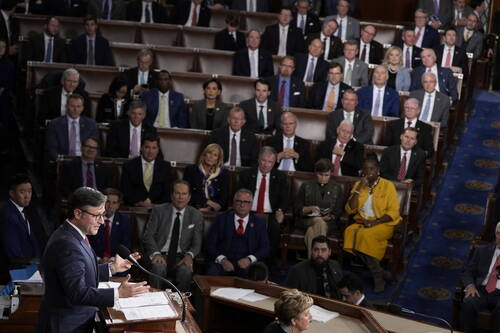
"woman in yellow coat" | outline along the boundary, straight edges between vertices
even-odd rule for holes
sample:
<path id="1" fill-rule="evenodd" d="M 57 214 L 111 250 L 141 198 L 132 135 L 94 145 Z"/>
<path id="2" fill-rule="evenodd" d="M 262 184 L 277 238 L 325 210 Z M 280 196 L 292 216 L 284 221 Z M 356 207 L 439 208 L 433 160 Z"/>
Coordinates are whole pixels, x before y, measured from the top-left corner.
<path id="1" fill-rule="evenodd" d="M 378 293 L 383 291 L 385 287 L 384 271 L 380 265 L 380 261 L 384 256 L 388 240 L 392 237 L 395 226 L 400 222 L 399 203 L 395 187 L 392 182 L 379 176 L 379 163 L 376 157 L 369 157 L 363 163 L 363 178 L 354 184 L 349 200 L 345 207 L 348 214 L 354 215 L 354 223 L 345 229 L 344 236 L 344 250 L 360 257 L 372 274 L 374 281 L 374 292 Z"/>

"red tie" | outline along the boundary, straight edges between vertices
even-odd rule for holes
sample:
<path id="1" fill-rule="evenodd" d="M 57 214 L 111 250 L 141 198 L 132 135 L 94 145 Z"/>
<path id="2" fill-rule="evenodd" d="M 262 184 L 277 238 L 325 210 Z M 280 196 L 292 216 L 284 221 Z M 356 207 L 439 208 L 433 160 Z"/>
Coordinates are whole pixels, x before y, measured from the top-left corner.
<path id="1" fill-rule="evenodd" d="M 407 154 L 406 151 L 403 155 L 403 157 L 401 160 L 400 168 L 398 174 L 397 178 L 399 181 L 403 181 L 405 179 L 406 173 L 406 165 L 407 161 L 406 154 Z"/>
<path id="2" fill-rule="evenodd" d="M 91 247 L 90 244 L 89 239 L 88 241 L 88 237 L 85 236 L 84 239 L 83 239 L 86 244 L 90 247 Z"/>
<path id="3" fill-rule="evenodd" d="M 420 38 L 421 33 L 422 29 L 423 28 L 418 28 L 417 27 L 418 31 L 415 37 L 416 39 L 415 41 L 417 42 Z"/>
<path id="4" fill-rule="evenodd" d="M 495 291 L 496 290 L 497 278 L 497 267 L 500 266 L 500 255 L 498 255 L 496 261 L 488 278 L 488 279 L 485 290 L 489 293 L 491 293 Z"/>
<path id="5" fill-rule="evenodd" d="M 111 221 L 108 219 L 105 220 L 104 235 L 104 248 L 103 257 L 107 257 L 107 258 L 111 257 L 111 232 L 110 234 Z"/>
<path id="6" fill-rule="evenodd" d="M 341 158 L 341 156 L 339 155 L 335 155 L 334 167 L 333 171 L 333 175 L 338 176 L 340 172 L 341 168 L 340 162 Z M 342 148 L 345 146 L 341 143 L 340 145 L 339 143 L 339 147 Z"/>
<path id="7" fill-rule="evenodd" d="M 191 26 L 197 26 L 197 12 L 196 7 L 198 6 L 194 5 L 192 15 L 192 19 Z"/>
<path id="8" fill-rule="evenodd" d="M 429 73 L 433 72 L 432 71 L 431 68 L 428 68 L 427 71 Z"/>
<path id="9" fill-rule="evenodd" d="M 407 128 L 410 127 L 411 127 L 412 122 L 410 120 L 409 122 L 408 120 L 407 125 L 408 123 Z"/>
<path id="10" fill-rule="evenodd" d="M 262 173 L 262 177 L 259 189 L 257 206 L 256 211 L 257 214 L 264 214 L 264 204 L 266 188 L 266 175 Z"/>
<path id="11" fill-rule="evenodd" d="M 445 62 L 445 66 L 443 66 L 448 68 L 451 67 L 451 50 L 452 49 L 448 48 L 448 51 Z"/>
<path id="12" fill-rule="evenodd" d="M 86 181 L 86 186 L 92 188 L 94 187 L 93 175 L 92 172 L 91 167 L 92 169 L 92 163 L 87 163 Z"/>
<path id="13" fill-rule="evenodd" d="M 281 84 L 279 92 L 278 103 L 282 106 L 284 105 L 285 91 L 286 81 L 284 80 L 282 80 L 282 84 Z"/>
<path id="14" fill-rule="evenodd" d="M 236 230 L 237 235 L 243 235 L 244 233 L 244 229 L 243 225 L 244 221 L 243 219 L 238 219 L 237 221 L 239 224 L 237 229 Z"/>

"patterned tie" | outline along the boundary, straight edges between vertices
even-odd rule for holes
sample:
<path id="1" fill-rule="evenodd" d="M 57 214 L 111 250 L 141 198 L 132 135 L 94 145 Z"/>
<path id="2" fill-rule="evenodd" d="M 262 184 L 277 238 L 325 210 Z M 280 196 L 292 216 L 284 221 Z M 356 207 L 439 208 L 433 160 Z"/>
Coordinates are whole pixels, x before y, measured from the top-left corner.
<path id="1" fill-rule="evenodd" d="M 237 158 L 237 149 L 236 134 L 233 134 L 233 136 L 231 140 L 230 160 L 230 165 L 235 166 L 236 166 Z"/>
<path id="2" fill-rule="evenodd" d="M 244 235 L 244 229 L 243 225 L 244 221 L 243 219 L 238 219 L 237 221 L 239 225 L 238 226 L 236 230 L 236 234 L 239 235 Z"/>
<path id="3" fill-rule="evenodd" d="M 363 62 L 367 62 L 366 59 L 367 48 L 367 44 L 364 44 L 363 49 L 360 56 L 360 60 Z"/>
<path id="4" fill-rule="evenodd" d="M 496 290 L 497 278 L 497 267 L 500 266 L 500 255 L 498 255 L 495 263 L 489 275 L 486 286 L 485 288 L 488 293 L 492 293 L 493 292 Z"/>
<path id="5" fill-rule="evenodd" d="M 407 68 L 411 68 L 411 63 L 410 48 L 408 47 L 406 48 L 405 63 L 405 67 Z"/>
<path id="6" fill-rule="evenodd" d="M 285 102 L 285 96 L 286 80 L 282 80 L 279 92 L 278 103 L 282 106 L 284 106 Z"/>
<path id="7" fill-rule="evenodd" d="M 48 39 L 48 43 L 44 60 L 45 63 L 51 63 L 52 61 L 53 43 L 53 39 L 52 37 Z"/>
<path id="8" fill-rule="evenodd" d="M 339 155 L 334 154 L 335 159 L 334 164 L 333 175 L 338 176 L 340 175 L 341 167 L 341 156 Z M 342 150 L 344 148 L 344 144 L 340 143 L 339 146 Z"/>
<path id="9" fill-rule="evenodd" d="M 71 122 L 71 126 L 69 134 L 69 155 L 74 156 L 76 155 L 77 149 L 76 145 L 77 139 L 77 122 L 76 120 L 72 120 Z"/>
<path id="10" fill-rule="evenodd" d="M 196 25 L 197 27 L 197 5 L 195 5 L 193 6 L 192 17 L 191 26 L 195 27 Z"/>
<path id="11" fill-rule="evenodd" d="M 86 187 L 94 188 L 94 179 L 92 171 L 93 163 L 87 163 L 86 168 L 87 166 L 86 173 Z"/>
<path id="12" fill-rule="evenodd" d="M 405 152 L 402 157 L 398 174 L 397 178 L 399 181 L 403 181 L 404 180 L 406 175 L 407 153 Z"/>
<path id="13" fill-rule="evenodd" d="M 149 2 L 147 5 L 146 3 L 145 11 L 146 9 L 145 16 L 145 23 L 152 23 L 151 16 L 151 8 Z"/>
<path id="14" fill-rule="evenodd" d="M 331 112 L 334 110 L 335 102 L 335 90 L 333 86 L 330 91 L 328 96 L 327 103 L 325 110 L 327 112 Z"/>
<path id="15" fill-rule="evenodd" d="M 138 130 L 137 128 L 133 128 L 132 137 L 130 147 L 130 155 L 134 157 L 139 155 L 139 148 L 138 150 L 139 142 L 139 137 Z"/>
<path id="16" fill-rule="evenodd" d="M 378 92 L 375 101 L 372 111 L 372 115 L 377 116 L 381 116 L 383 115 L 381 111 L 380 113 L 380 109 L 382 102 L 381 94 L 382 90 L 383 89 L 378 89 Z"/>
<path id="17" fill-rule="evenodd" d="M 259 106 L 260 109 L 258 119 L 261 129 L 264 129 L 265 127 L 265 122 L 263 108 L 265 107 L 262 105 Z"/>
<path id="18" fill-rule="evenodd" d="M 346 84 L 351 86 L 352 76 L 352 64 L 349 64 L 346 73 L 344 80 L 344 81 Z"/>
<path id="19" fill-rule="evenodd" d="M 174 222 L 174 224 L 172 230 L 172 234 L 171 234 L 169 247 L 167 255 L 167 269 L 172 270 L 175 268 L 177 254 L 179 241 L 180 231 L 180 222 L 181 224 L 180 218 L 181 212 L 176 212 L 176 216 Z"/>
<path id="20" fill-rule="evenodd" d="M 292 158 L 285 158 L 283 161 L 283 166 L 281 170 L 285 171 L 289 171 L 291 170 L 292 162 Z M 284 148 L 293 148 L 292 141 L 292 139 L 288 138 L 287 137 L 286 143 L 286 147 Z"/>
<path id="21" fill-rule="evenodd" d="M 94 39 L 88 39 L 88 46 L 87 61 L 87 65 L 95 65 L 95 61 L 94 44 Z"/>
<path id="22" fill-rule="evenodd" d="M 111 258 L 111 220 L 109 219 L 105 219 L 104 234 L 104 248 L 103 257 L 109 258 L 110 256 Z"/>
<path id="23" fill-rule="evenodd" d="M 444 67 L 450 68 L 451 66 L 451 48 L 446 49 L 448 50 L 445 62 L 445 66 Z"/>
<path id="24" fill-rule="evenodd" d="M 428 96 L 427 102 L 425 106 L 421 116 L 420 119 L 424 121 L 427 121 L 430 110 L 431 100 L 431 94 L 427 94 Z"/>
<path id="25" fill-rule="evenodd" d="M 316 58 L 312 57 L 311 56 L 309 64 L 307 68 L 307 74 L 306 72 L 305 82 L 313 82 L 314 80 L 314 70 L 315 64 L 314 59 Z"/>
<path id="26" fill-rule="evenodd" d="M 143 182 L 148 192 L 149 192 L 150 189 L 152 185 L 153 168 L 152 163 L 153 162 L 145 162 L 144 172 L 143 177 Z"/>
<path id="27" fill-rule="evenodd" d="M 259 187 L 258 200 L 256 209 L 256 213 L 259 214 L 264 214 L 264 204 L 266 188 L 266 174 L 262 174 L 262 177 L 261 182 Z"/>

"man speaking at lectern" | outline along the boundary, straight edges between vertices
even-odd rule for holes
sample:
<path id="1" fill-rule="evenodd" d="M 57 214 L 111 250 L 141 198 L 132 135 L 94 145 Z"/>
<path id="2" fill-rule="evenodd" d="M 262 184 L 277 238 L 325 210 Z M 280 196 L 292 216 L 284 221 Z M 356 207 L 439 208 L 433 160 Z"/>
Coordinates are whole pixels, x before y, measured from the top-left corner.
<path id="1" fill-rule="evenodd" d="M 118 289 L 98 289 L 98 281 L 107 281 L 112 274 L 125 271 L 130 268 L 131 263 L 117 255 L 114 262 L 107 264 L 97 264 L 97 259 L 88 242 L 87 235 L 95 235 L 104 220 L 105 205 L 106 197 L 97 190 L 86 187 L 78 188 L 70 197 L 68 204 L 69 217 L 53 234 L 49 240 L 41 262 L 45 285 L 45 292 L 40 308 L 37 332 L 50 333 L 89 333 L 93 331 L 95 313 L 98 307 L 112 307 L 118 298 L 129 297 L 147 292 L 149 288 L 144 281 L 133 285 L 128 282 L 130 274 Z M 138 258 L 138 254 L 133 255 Z"/>

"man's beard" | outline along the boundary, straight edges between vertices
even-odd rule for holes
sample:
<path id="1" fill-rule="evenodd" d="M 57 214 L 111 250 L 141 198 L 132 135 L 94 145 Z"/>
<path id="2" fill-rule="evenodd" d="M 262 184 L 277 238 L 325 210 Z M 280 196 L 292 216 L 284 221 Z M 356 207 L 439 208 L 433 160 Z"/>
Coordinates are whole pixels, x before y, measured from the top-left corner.
<path id="1" fill-rule="evenodd" d="M 321 270 L 325 267 L 326 267 L 327 261 L 319 258 L 317 259 L 313 259 L 311 260 L 313 265 L 316 269 Z"/>

